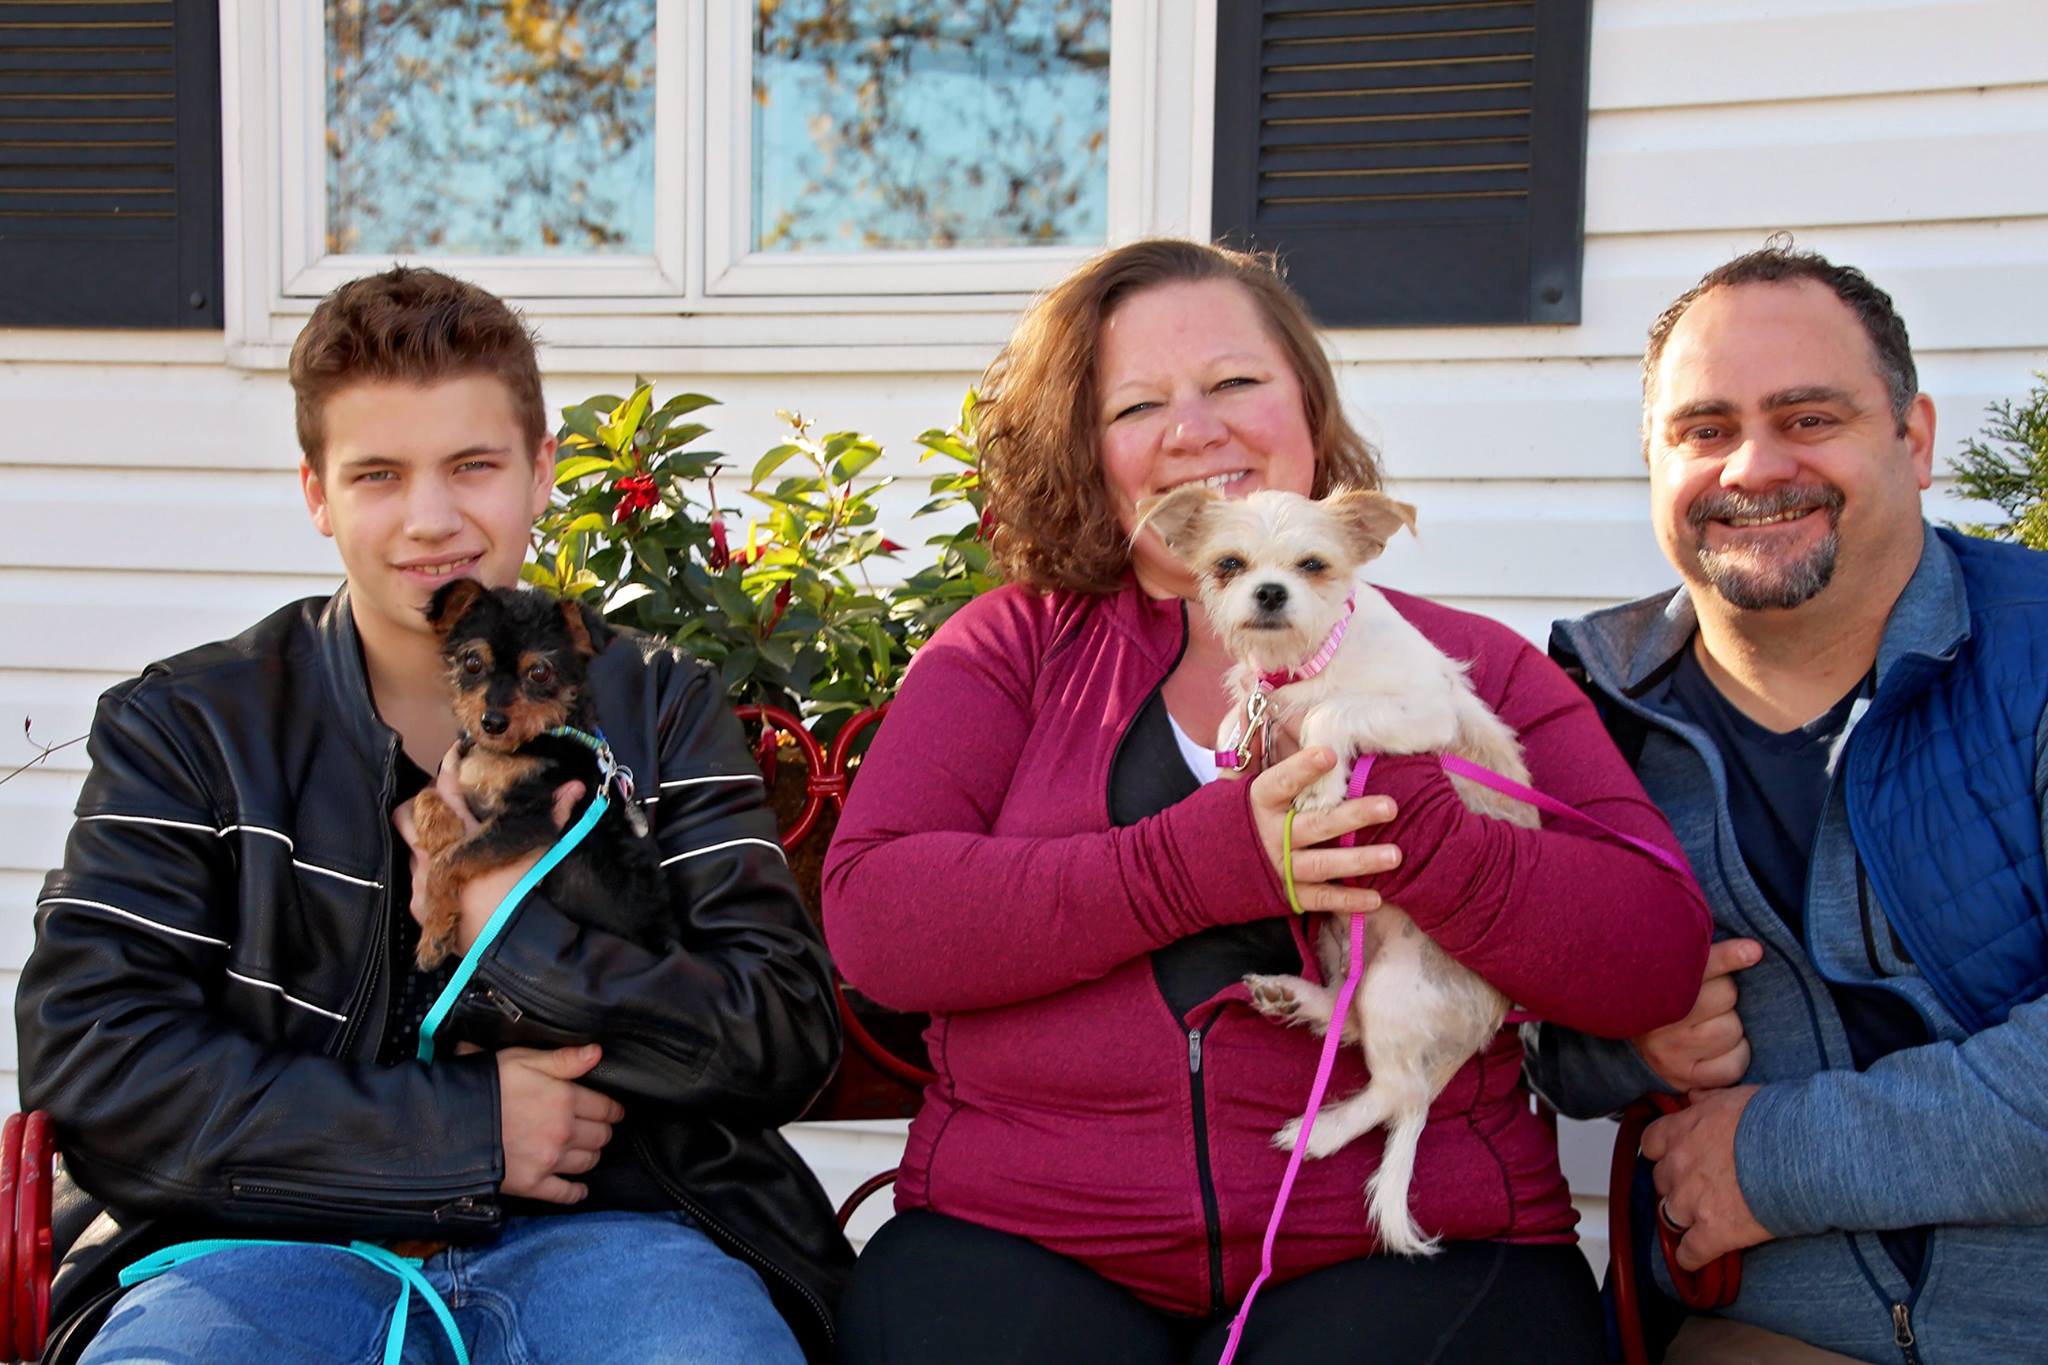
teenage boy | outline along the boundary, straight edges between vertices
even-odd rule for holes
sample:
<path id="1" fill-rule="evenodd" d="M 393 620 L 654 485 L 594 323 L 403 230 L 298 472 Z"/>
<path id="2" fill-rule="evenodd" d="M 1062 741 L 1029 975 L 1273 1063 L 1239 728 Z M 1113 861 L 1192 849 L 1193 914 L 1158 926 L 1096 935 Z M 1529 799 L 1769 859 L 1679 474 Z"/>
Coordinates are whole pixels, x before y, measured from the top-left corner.
<path id="1" fill-rule="evenodd" d="M 343 286 L 318 307 L 291 355 L 304 496 L 316 529 L 335 540 L 347 575 L 341 592 L 288 606 L 237 637 L 160 662 L 103 697 L 91 733 L 92 765 L 61 867 L 46 882 L 17 999 L 23 1103 L 51 1113 L 63 1153 L 53 1358 L 248 1361 L 375 1359 L 394 1314 L 410 1303 L 405 1361 L 452 1360 L 435 1301 L 347 1243 L 425 1243 L 424 1273 L 477 1360 L 763 1362 L 829 1354 L 829 1308 L 850 1255 L 812 1175 L 776 1134 L 827 1080 L 840 1047 L 827 962 L 782 858 L 760 780 L 713 671 L 654 642 L 624 635 L 591 664 L 596 708 L 654 829 L 674 914 L 671 945 L 659 952 L 588 927 L 538 890 L 524 898 L 436 1034 L 437 1061 L 414 1061 L 421 1021 L 453 970 L 416 971 L 408 807 L 459 735 L 425 602 L 454 576 L 514 585 L 555 468 L 530 333 L 496 297 L 434 271 L 399 268 Z M 115 1273 L 168 1244 L 199 1238 L 284 1240 L 203 1254 L 123 1292 Z M 464 949 L 535 855 L 464 889 Z"/>
<path id="2" fill-rule="evenodd" d="M 1859 271 L 1775 243 L 1719 267 L 1671 305 L 1652 328 L 1644 366 L 1644 428 L 1654 529 L 1683 586 L 1558 626 L 1552 650 L 1581 673 L 1648 792 L 1671 819 L 1715 914 L 1718 936 L 1693 1013 L 1629 1044 L 1544 1026 L 1530 1074 L 1566 1114 L 1603 1113 L 1651 1089 L 1692 1093 L 1691 1108 L 1651 1125 L 1641 1149 L 1654 1166 L 1653 1210 L 1676 1235 L 1682 1268 L 1742 1252 L 1741 1293 L 1721 1315 L 1686 1320 L 1666 1361 L 1798 1365 L 1855 1360 L 1930 1365 L 2018 1365 L 2043 1359 L 2048 1249 L 2048 900 L 2048 556 L 1928 527 L 1920 498 L 1933 477 L 1934 417 L 1893 300 Z"/>

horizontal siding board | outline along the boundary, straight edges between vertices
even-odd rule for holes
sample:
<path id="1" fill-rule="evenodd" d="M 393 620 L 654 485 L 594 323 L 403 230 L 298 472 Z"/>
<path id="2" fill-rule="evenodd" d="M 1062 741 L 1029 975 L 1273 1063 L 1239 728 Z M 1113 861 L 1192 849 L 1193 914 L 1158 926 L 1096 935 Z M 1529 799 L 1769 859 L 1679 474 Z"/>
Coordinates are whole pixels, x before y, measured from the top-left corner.
<path id="1" fill-rule="evenodd" d="M 1710 118 L 1685 109 L 1599 115 L 1590 122 L 1586 226 L 1591 234 L 1614 234 L 2020 217 L 2048 216 L 2048 178 L 2014 172 L 2017 167 L 2039 165 L 2048 148 L 2048 83 L 2019 88 L 1795 105 L 1747 106 L 1716 111 Z"/>
<path id="2" fill-rule="evenodd" d="M 230 637 L 286 602 L 305 596 L 331 594 L 340 575 L 293 577 L 277 575 L 0 569 L 0 639 L 37 641 L 36 653 L 25 661 L 40 669 L 134 673 L 147 663 L 204 642 Z"/>
<path id="3" fill-rule="evenodd" d="M 1590 99 L 1594 110 L 1677 109 L 2038 84 L 2048 75 L 2048 10 L 2036 0 L 1818 0 L 1719 0 L 1712 6 L 1673 5 L 1667 0 L 1601 0 L 1596 5 Z"/>

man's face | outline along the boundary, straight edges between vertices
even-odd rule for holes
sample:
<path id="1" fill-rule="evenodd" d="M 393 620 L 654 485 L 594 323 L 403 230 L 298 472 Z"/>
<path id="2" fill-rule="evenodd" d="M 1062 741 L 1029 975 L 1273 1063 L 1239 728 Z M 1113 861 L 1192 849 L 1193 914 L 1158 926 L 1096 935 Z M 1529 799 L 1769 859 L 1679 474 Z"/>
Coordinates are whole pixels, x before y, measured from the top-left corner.
<path id="1" fill-rule="evenodd" d="M 1700 296 L 1672 330 L 1656 370 L 1648 404 L 1646 441 L 1655 527 L 1661 547 L 1696 596 L 1709 591 L 1742 611 L 1787 610 L 1814 600 L 1848 602 L 1867 589 L 1899 586 L 1881 567 L 1917 563 L 1922 541 L 1919 493 L 1931 482 L 1933 408 L 1924 395 L 1914 400 L 1902 435 L 1870 341 L 1855 313 L 1823 284 L 1804 281 L 1723 286 Z"/>
<path id="2" fill-rule="evenodd" d="M 527 553 L 533 521 L 546 506 L 553 483 L 554 439 L 530 453 L 507 387 L 495 377 L 475 375 L 424 385 L 363 381 L 331 395 L 323 411 L 326 445 L 322 474 L 302 463 L 301 484 L 315 529 L 337 541 L 359 626 L 369 638 L 391 639 L 391 629 L 433 639 L 423 610 L 435 590 L 455 577 L 471 577 L 490 587 L 514 586 Z"/>

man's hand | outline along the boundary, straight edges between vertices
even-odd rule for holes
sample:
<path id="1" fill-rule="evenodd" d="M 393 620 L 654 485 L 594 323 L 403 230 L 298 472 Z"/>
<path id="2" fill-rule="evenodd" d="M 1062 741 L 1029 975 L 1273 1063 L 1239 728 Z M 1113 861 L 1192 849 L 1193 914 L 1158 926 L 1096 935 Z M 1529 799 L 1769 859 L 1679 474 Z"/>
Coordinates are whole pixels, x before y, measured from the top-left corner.
<path id="1" fill-rule="evenodd" d="M 501 1103 L 501 1140 L 506 1171 L 500 1188 L 505 1195 L 574 1205 L 588 1195 L 587 1186 L 564 1177 L 582 1175 L 595 1167 L 615 1125 L 625 1117 L 623 1107 L 607 1096 L 574 1082 L 594 1068 L 602 1055 L 597 1044 L 543 1051 L 511 1047 L 496 1053 Z"/>
<path id="2" fill-rule="evenodd" d="M 1653 1122 L 1645 1130 L 1640 1151 L 1654 1163 L 1654 1185 L 1660 1197 L 1659 1216 L 1685 1231 L 1675 1253 L 1680 1268 L 1695 1271 L 1722 1255 L 1771 1240 L 1771 1235 L 1753 1216 L 1740 1187 L 1735 1162 L 1735 1138 L 1741 1115 L 1758 1085 L 1694 1092 L 1688 1109 Z"/>
<path id="3" fill-rule="evenodd" d="M 546 854 L 543 847 L 466 882 L 460 893 L 461 918 L 455 945 L 458 952 L 466 952 L 496 908 L 517 882 Z M 433 786 L 449 809 L 462 823 L 465 838 L 482 827 L 469 809 L 459 783 L 456 750 L 452 747 L 441 763 Z M 424 883 L 411 802 L 402 802 L 393 815 L 393 824 L 411 851 L 411 899 L 408 910 L 418 922 L 425 910 Z M 586 789 L 582 782 L 568 782 L 559 787 L 554 794 L 554 817 L 557 828 L 564 828 Z"/>
<path id="4" fill-rule="evenodd" d="M 1738 991 L 1732 974 L 1757 964 L 1763 952 L 1759 943 L 1749 939 L 1728 939 L 1713 944 L 1707 958 L 1701 990 L 1690 1012 L 1680 1021 L 1631 1039 L 1634 1048 L 1665 1083 L 1680 1092 L 1713 1089 L 1734 1085 L 1746 1074 L 1752 1054 L 1736 1009 Z"/>

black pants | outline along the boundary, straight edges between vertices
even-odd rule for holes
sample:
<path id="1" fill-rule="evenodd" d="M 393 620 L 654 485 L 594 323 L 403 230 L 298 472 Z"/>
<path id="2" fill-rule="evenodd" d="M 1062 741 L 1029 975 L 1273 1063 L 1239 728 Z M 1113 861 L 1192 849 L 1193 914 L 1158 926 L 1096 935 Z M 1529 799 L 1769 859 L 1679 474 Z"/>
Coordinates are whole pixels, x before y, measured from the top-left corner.
<path id="1" fill-rule="evenodd" d="M 1024 1239 L 925 1211 L 908 1211 L 887 1222 L 864 1249 L 840 1308 L 840 1362 L 850 1365 L 1212 1365 L 1224 1350 L 1231 1314 L 1198 1320 L 1152 1308 L 1086 1267 Z M 1238 1352 L 1240 1365 L 1454 1365 L 1596 1365 L 1605 1358 L 1604 1329 L 1591 1271 L 1576 1247 L 1451 1242 L 1427 1262 L 1379 1256 L 1346 1262 L 1262 1289 Z"/>

